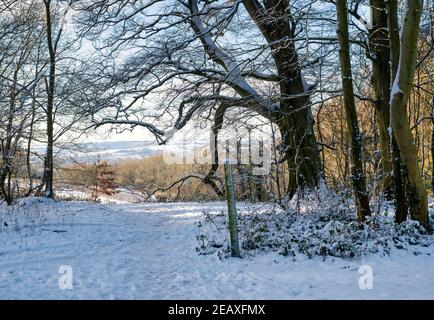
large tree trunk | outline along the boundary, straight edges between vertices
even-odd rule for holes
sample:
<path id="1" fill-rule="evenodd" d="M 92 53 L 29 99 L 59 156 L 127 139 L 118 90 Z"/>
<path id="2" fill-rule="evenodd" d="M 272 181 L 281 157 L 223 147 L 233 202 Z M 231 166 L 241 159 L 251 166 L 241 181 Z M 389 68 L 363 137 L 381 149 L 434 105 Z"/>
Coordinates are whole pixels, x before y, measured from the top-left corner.
<path id="1" fill-rule="evenodd" d="M 281 99 L 280 104 L 280 113 L 272 116 L 272 121 L 278 125 L 282 139 L 282 147 L 289 170 L 288 192 L 289 196 L 294 195 L 297 189 L 312 188 L 318 186 L 322 170 L 320 156 L 313 128 L 314 123 L 309 101 L 309 92 L 302 74 L 298 55 L 294 43 L 296 22 L 291 20 L 291 8 L 288 1 L 275 0 L 265 1 L 263 5 L 255 0 L 244 0 L 243 4 L 271 48 L 278 75 Z"/>
<path id="2" fill-rule="evenodd" d="M 350 52 L 349 47 L 348 22 L 348 13 L 346 0 L 336 0 L 338 27 L 337 33 L 340 47 L 339 52 L 343 92 L 344 104 L 351 149 L 351 167 L 352 181 L 358 220 L 362 221 L 371 214 L 369 203 L 369 198 L 366 191 L 366 185 L 361 156 L 362 150 L 362 146 L 361 135 L 359 130 L 353 89 Z"/>
<path id="3" fill-rule="evenodd" d="M 392 128 L 391 143 L 393 162 L 393 170 L 394 188 L 396 212 L 395 213 L 395 222 L 400 223 L 407 219 L 408 211 L 408 200 L 405 188 L 406 184 L 405 180 L 407 176 L 405 167 L 401 159 L 399 148 Z M 391 0 L 386 3 L 389 37 L 389 45 L 391 82 L 396 76 L 399 60 L 400 42 L 399 35 L 398 12 L 398 5 L 397 0 Z"/>
<path id="4" fill-rule="evenodd" d="M 310 112 L 307 108 L 291 115 L 283 117 L 278 123 L 282 138 L 282 147 L 284 151 L 285 160 L 288 167 L 288 181 L 287 192 L 290 198 L 295 194 L 297 190 L 310 189 L 314 188 L 318 185 L 321 174 L 321 163 L 315 137 L 313 130 L 313 122 Z"/>
<path id="5" fill-rule="evenodd" d="M 411 218 L 419 221 L 427 228 L 429 228 L 428 213 L 428 205 L 427 194 L 420 170 L 418 160 L 418 151 L 415 144 L 408 121 L 407 105 L 411 91 L 416 64 L 417 48 L 417 43 L 421 13 L 423 6 L 423 0 L 414 0 L 410 1 L 406 1 L 406 8 L 405 15 L 401 31 L 401 43 L 398 67 L 394 81 L 391 94 L 391 123 L 403 162 L 406 168 L 406 183 L 409 207 Z"/>
<path id="6" fill-rule="evenodd" d="M 237 63 L 233 59 L 217 46 L 207 33 L 199 17 L 199 10 L 196 0 L 189 0 L 188 5 L 192 14 L 191 26 L 202 43 L 207 55 L 216 63 L 225 69 L 232 77 L 230 84 L 239 95 L 252 101 L 254 105 L 259 103 L 260 114 L 279 126 L 282 136 L 282 149 L 285 155 L 285 159 L 293 171 L 290 175 L 288 191 L 293 194 L 298 188 L 311 187 L 317 186 L 320 174 L 320 159 L 313 131 L 313 119 L 309 103 L 309 91 L 301 72 L 301 66 L 294 43 L 296 22 L 291 14 L 288 1 L 272 0 L 261 3 L 256 0 L 244 0 L 243 3 L 249 14 L 260 30 L 271 49 L 277 72 L 277 77 L 273 77 L 280 89 L 280 99 L 279 103 L 262 98 L 244 79 Z M 269 108 L 269 104 L 273 105 L 273 108 Z"/>

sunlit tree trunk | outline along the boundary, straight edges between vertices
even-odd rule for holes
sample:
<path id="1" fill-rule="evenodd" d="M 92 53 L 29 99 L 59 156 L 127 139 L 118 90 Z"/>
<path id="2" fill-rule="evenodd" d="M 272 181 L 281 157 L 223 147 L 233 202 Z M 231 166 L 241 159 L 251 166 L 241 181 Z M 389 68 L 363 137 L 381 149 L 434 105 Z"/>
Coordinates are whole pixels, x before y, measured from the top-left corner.
<path id="1" fill-rule="evenodd" d="M 375 105 L 380 142 L 381 160 L 382 190 L 388 199 L 394 197 L 395 201 L 397 222 L 402 222 L 406 218 L 408 209 L 407 207 L 405 190 L 401 171 L 403 170 L 398 146 L 394 137 L 390 122 L 390 102 L 391 79 L 395 77 L 396 70 L 391 70 L 391 49 L 394 53 L 393 58 L 399 57 L 399 37 L 397 21 L 397 1 L 370 0 L 370 4 L 372 12 L 372 27 L 369 32 L 370 38 L 371 58 L 373 62 L 373 66 L 372 81 L 375 93 Z M 388 39 L 396 38 L 398 35 L 398 43 L 393 42 Z M 392 27 L 388 28 L 389 23 Z"/>
<path id="2" fill-rule="evenodd" d="M 407 176 L 405 167 L 402 161 L 398 145 L 395 138 L 391 124 L 390 125 L 392 130 L 391 144 L 393 159 L 393 171 L 395 199 L 396 208 L 395 219 L 397 223 L 401 223 L 407 219 L 408 211 L 408 202 L 405 188 L 406 184 L 405 180 Z M 398 5 L 397 0 L 391 0 L 386 3 L 387 12 L 389 37 L 391 82 L 395 79 L 399 60 L 400 42 L 399 35 L 398 12 Z"/>
<path id="3" fill-rule="evenodd" d="M 391 93 L 391 123 L 403 162 L 406 168 L 406 188 L 410 214 L 412 219 L 420 221 L 425 227 L 429 227 L 428 214 L 428 205 L 427 194 L 420 170 L 418 158 L 418 152 L 409 124 L 407 106 L 415 73 L 417 50 L 417 42 L 419 31 L 419 26 L 423 4 L 422 0 L 405 1 L 405 13 L 401 31 L 401 42 L 399 58 Z M 391 63 L 396 63 L 396 60 Z"/>

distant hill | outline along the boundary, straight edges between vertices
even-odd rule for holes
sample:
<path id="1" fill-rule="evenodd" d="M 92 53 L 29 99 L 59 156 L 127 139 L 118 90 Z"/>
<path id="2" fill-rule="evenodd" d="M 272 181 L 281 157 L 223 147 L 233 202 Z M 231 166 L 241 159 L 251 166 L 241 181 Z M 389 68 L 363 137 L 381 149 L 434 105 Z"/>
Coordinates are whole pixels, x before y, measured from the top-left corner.
<path id="1" fill-rule="evenodd" d="M 106 160 L 110 162 L 116 162 L 123 159 L 134 158 L 142 158 L 157 154 L 163 151 L 163 147 L 159 146 L 155 142 L 147 141 L 109 141 L 105 142 L 92 142 L 66 145 L 62 150 L 56 149 L 57 154 L 56 158 L 68 162 L 93 162 L 97 160 L 99 155 L 102 160 Z M 40 145 L 32 148 L 34 152 L 42 154 L 45 152 L 45 146 Z"/>

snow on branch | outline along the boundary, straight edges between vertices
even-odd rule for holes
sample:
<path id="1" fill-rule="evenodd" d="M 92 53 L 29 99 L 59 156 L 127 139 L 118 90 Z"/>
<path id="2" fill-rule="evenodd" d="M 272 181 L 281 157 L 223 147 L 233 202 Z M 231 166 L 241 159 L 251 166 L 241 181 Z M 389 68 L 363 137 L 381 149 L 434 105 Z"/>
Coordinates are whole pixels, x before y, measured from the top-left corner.
<path id="1" fill-rule="evenodd" d="M 202 43 L 206 52 L 211 59 L 225 69 L 228 72 L 223 80 L 233 88 L 237 93 L 243 97 L 247 97 L 255 101 L 260 103 L 263 107 L 269 111 L 274 111 L 278 110 L 278 106 L 272 102 L 272 104 L 264 103 L 264 100 L 251 85 L 247 82 L 243 76 L 243 72 L 240 68 L 238 63 L 218 46 L 214 40 L 210 37 L 210 32 L 203 24 L 199 16 L 199 11 L 197 3 L 197 0 L 189 0 L 189 5 L 192 16 L 191 17 L 191 21 L 192 27 L 198 37 Z M 231 10 L 228 14 L 228 19 L 235 13 L 240 1 L 236 1 L 236 2 Z"/>

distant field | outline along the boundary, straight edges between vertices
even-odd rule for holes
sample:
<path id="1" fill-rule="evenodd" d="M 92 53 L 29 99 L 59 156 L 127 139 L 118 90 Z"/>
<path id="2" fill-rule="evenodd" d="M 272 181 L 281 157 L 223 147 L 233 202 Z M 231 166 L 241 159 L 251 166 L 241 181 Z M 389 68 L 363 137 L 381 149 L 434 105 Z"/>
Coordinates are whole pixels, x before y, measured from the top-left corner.
<path id="1" fill-rule="evenodd" d="M 93 142 L 67 145 L 64 150 L 57 149 L 57 158 L 66 162 L 71 162 L 75 161 L 80 162 L 93 162 L 97 160 L 99 155 L 102 160 L 106 160 L 110 162 L 115 162 L 122 159 L 142 158 L 160 153 L 163 149 L 154 142 L 152 141 L 117 141 L 111 142 Z M 32 151 L 39 153 L 45 152 L 45 146 L 34 146 Z"/>

